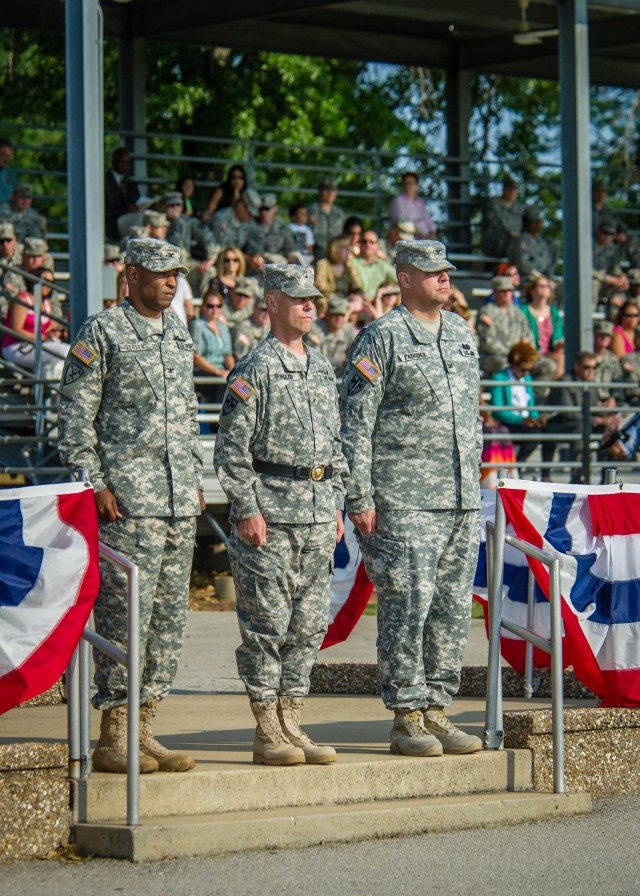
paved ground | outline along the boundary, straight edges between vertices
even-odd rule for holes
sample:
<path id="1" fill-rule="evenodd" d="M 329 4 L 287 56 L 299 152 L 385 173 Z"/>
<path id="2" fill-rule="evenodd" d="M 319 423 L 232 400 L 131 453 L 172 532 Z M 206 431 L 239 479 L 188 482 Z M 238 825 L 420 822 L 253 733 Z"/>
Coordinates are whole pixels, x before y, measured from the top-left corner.
<path id="1" fill-rule="evenodd" d="M 217 858 L 181 860 L 139 865 L 95 858 L 72 864 L 57 861 L 21 863 L 1 867 L 3 890 L 15 896 L 31 896 L 43 892 L 56 896 L 106 896 L 117 893 L 134 893 L 138 896 L 302 896 L 426 896 L 499 896 L 516 893 L 520 896 L 584 896 L 585 892 L 608 896 L 637 896 L 639 889 L 637 863 L 640 826 L 640 796 L 597 801 L 592 816 L 504 828 L 460 832 L 353 844 L 235 855 Z"/>

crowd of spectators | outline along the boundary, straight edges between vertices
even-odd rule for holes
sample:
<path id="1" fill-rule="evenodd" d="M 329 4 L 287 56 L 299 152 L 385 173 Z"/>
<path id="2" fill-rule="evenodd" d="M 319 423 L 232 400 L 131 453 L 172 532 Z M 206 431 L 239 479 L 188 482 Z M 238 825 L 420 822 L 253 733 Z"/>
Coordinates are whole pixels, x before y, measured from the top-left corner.
<path id="1" fill-rule="evenodd" d="M 126 147 L 115 149 L 105 179 L 105 265 L 117 269 L 116 302 L 127 296 L 122 260 L 128 238 L 146 236 L 164 239 L 179 247 L 188 275 L 180 277 L 173 309 L 190 329 L 198 348 L 194 373 L 225 378 L 235 361 L 267 335 L 268 320 L 262 298 L 262 274 L 265 263 L 312 264 L 322 297 L 317 303 L 317 319 L 308 338 L 331 362 L 338 377 L 342 373 L 347 353 L 359 329 L 400 303 L 393 256 L 398 240 L 437 238 L 436 226 L 420 193 L 420 177 L 410 170 L 401 175 L 400 190 L 388 207 L 387 229 L 380 235 L 341 203 L 335 178 L 322 177 L 312 203 L 297 202 L 281 214 L 276 193 L 253 190 L 242 164 L 231 165 L 222 181 L 204 197 L 198 195 L 195 178 L 187 173 L 175 180 L 175 188 L 154 197 L 144 195 L 131 176 L 132 160 Z M 596 381 L 603 384 L 593 400 L 609 407 L 617 401 L 640 401 L 640 344 L 635 330 L 640 322 L 640 245 L 608 203 L 607 186 L 600 180 L 593 183 L 593 308 L 595 315 L 593 359 L 565 359 L 561 280 L 557 271 L 559 247 L 545 232 L 544 210 L 519 201 L 520 185 L 509 173 L 503 179 L 501 195 L 485 200 L 481 228 L 481 246 L 485 264 L 495 264 L 490 296 L 475 312 L 458 284 L 452 283 L 448 308 L 466 319 L 478 344 L 482 376 L 498 383 L 492 390 L 494 404 L 515 404 L 508 415 L 498 411 L 491 419 L 516 434 L 568 424 L 564 417 L 528 409 L 531 400 L 557 405 L 559 393 L 544 384 L 579 377 L 593 364 Z M 28 318 L 30 288 L 20 271 L 55 270 L 46 239 L 47 221 L 33 206 L 34 193 L 31 184 L 18 181 L 11 167 L 14 151 L 11 141 L 0 139 L 0 311 L 6 327 Z M 66 345 L 64 330 L 51 321 L 45 339 Z M 531 438 L 519 446 L 518 459 L 529 458 L 536 444 Z M 54 289 L 45 306 L 54 315 L 63 313 Z M 624 392 L 607 389 L 607 382 L 629 382 Z M 205 400 L 217 400 L 220 390 L 203 388 Z M 553 450 L 542 443 L 544 460 Z"/>

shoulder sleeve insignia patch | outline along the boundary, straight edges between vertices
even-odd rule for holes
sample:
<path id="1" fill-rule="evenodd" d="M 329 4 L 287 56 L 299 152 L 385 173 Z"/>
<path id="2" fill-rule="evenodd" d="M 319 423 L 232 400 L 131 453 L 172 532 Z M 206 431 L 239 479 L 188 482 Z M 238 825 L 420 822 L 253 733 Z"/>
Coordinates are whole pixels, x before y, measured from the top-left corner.
<path id="1" fill-rule="evenodd" d="M 225 416 L 232 412 L 236 407 L 239 403 L 237 398 L 233 395 L 227 394 L 223 403 L 221 411 L 221 415 Z"/>
<path id="2" fill-rule="evenodd" d="M 378 367 L 365 356 L 364 356 L 354 365 L 359 372 L 365 376 L 368 380 L 372 382 L 379 376 L 381 372 Z"/>
<path id="3" fill-rule="evenodd" d="M 74 363 L 70 362 L 66 369 L 64 377 L 64 385 L 66 386 L 70 385 L 84 375 L 84 370 Z"/>
<path id="4" fill-rule="evenodd" d="M 97 356 L 96 352 L 95 352 L 81 341 L 77 341 L 71 349 L 69 354 L 72 354 L 86 365 L 90 366 Z"/>
<path id="5" fill-rule="evenodd" d="M 255 391 L 243 378 L 238 376 L 229 385 L 229 387 L 241 400 L 246 401 L 250 395 Z"/>
<path id="6" fill-rule="evenodd" d="M 353 396 L 359 393 L 365 386 L 368 381 L 358 374 L 355 374 L 351 379 L 348 384 L 347 391 L 349 396 Z"/>

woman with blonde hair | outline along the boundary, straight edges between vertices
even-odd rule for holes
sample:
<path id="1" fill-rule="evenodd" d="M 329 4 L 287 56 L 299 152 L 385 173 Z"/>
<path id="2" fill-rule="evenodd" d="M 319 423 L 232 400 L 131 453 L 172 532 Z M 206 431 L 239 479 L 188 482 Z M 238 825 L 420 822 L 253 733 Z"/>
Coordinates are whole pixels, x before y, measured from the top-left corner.
<path id="1" fill-rule="evenodd" d="M 534 270 L 527 279 L 524 290 L 524 304 L 520 304 L 520 309 L 529 323 L 539 358 L 534 371 L 534 379 L 559 379 L 565 372 L 564 337 L 564 326 L 561 314 L 553 304 L 553 286 L 548 277 Z"/>
<path id="2" fill-rule="evenodd" d="M 315 268 L 315 285 L 327 299 L 335 295 L 349 296 L 359 294 L 361 290 L 361 283 L 359 275 L 351 259 L 349 241 L 345 236 L 336 236 L 329 241 L 327 249 L 327 257 L 317 261 Z"/>
<path id="3" fill-rule="evenodd" d="M 216 274 L 207 285 L 207 290 L 212 288 L 221 294 L 226 303 L 229 303 L 230 294 L 234 293 L 236 288 L 247 285 L 245 276 L 246 266 L 244 255 L 238 247 L 232 246 L 227 246 L 219 253 L 216 265 Z"/>

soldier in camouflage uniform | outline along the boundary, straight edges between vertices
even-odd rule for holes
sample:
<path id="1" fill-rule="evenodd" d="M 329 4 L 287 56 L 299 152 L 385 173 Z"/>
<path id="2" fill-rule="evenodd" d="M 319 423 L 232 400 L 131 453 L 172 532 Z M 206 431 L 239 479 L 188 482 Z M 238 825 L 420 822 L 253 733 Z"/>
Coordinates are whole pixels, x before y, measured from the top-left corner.
<path id="1" fill-rule="evenodd" d="M 341 297 L 334 297 L 329 300 L 326 314 L 324 318 L 314 321 L 310 333 L 305 339 L 306 343 L 317 348 L 323 356 L 329 360 L 336 376 L 341 377 L 344 372 L 348 353 L 357 335 L 355 328 L 346 320 L 350 309 L 348 299 Z"/>
<path id="2" fill-rule="evenodd" d="M 202 494 L 202 458 L 192 374 L 194 347 L 187 329 L 169 309 L 181 267 L 179 249 L 165 242 L 148 238 L 129 241 L 125 261 L 130 300 L 86 319 L 70 352 L 61 379 L 59 454 L 64 464 L 73 472 L 86 468 L 95 491 L 101 540 L 140 567 L 141 713 L 141 771 L 183 771 L 195 766 L 192 757 L 167 750 L 152 737 L 151 724 L 158 700 L 169 694 L 176 671 L 184 632 L 196 519 L 204 505 Z M 95 651 L 97 693 L 92 704 L 102 711 L 101 735 L 92 760 L 95 769 L 114 772 L 126 771 L 126 671 L 104 654 Z M 97 632 L 122 648 L 127 646 L 126 575 L 116 567 L 103 562 L 101 587 L 94 611 Z"/>
<path id="3" fill-rule="evenodd" d="M 315 288 L 312 269 L 289 265 L 268 265 L 265 269 L 265 294 L 272 332 L 230 372 L 214 452 L 215 470 L 231 504 L 232 531 L 228 544 L 237 596 L 237 613 L 243 642 L 236 652 L 239 673 L 247 690 L 257 725 L 253 749 L 253 762 L 274 765 L 334 762 L 335 749 L 314 744 L 299 727 L 300 710 L 309 688 L 309 674 L 326 630 L 329 601 L 329 580 L 335 543 L 343 534 L 342 513 L 346 467 L 340 445 L 335 378 L 328 362 L 318 352 L 303 345 L 302 337 L 311 328 L 314 298 L 322 294 Z"/>
<path id="4" fill-rule="evenodd" d="M 616 294 L 629 288 L 629 282 L 619 264 L 619 248 L 616 242 L 617 226 L 615 221 L 611 218 L 601 218 L 596 228 L 593 249 L 593 310 L 595 311 L 600 303 L 608 303 L 610 312 L 615 313 L 625 300 Z"/>
<path id="5" fill-rule="evenodd" d="M 0 292 L 5 291 L 14 296 L 26 290 L 26 282 L 22 276 L 8 268 L 20 268 L 22 260 L 22 248 L 17 242 L 15 232 L 12 224 L 8 222 L 0 222 Z M 0 295 L 0 315 L 4 322 L 8 308 L 9 299 L 4 295 Z"/>
<path id="6" fill-rule="evenodd" d="M 340 393 L 343 447 L 351 471 L 347 485 L 347 509 L 358 533 L 366 570 L 378 591 L 378 660 L 383 702 L 395 715 L 391 738 L 391 752 L 414 756 L 475 752 L 482 748 L 481 740 L 454 727 L 443 712 L 458 690 L 463 652 L 470 623 L 473 579 L 478 555 L 480 524 L 479 466 L 482 446 L 477 352 L 468 325 L 459 316 L 442 310 L 450 295 L 448 270 L 455 269 L 446 259 L 444 245 L 437 241 L 400 241 L 396 248 L 396 261 L 402 304 L 365 328 L 352 347 Z"/>
<path id="7" fill-rule="evenodd" d="M 256 231 L 249 243 L 246 250 L 250 260 L 252 269 L 261 270 L 265 263 L 285 263 L 296 247 L 292 232 L 288 224 L 281 219 L 277 217 L 278 209 L 276 194 L 268 193 L 261 198 Z"/>
<path id="8" fill-rule="evenodd" d="M 532 206 L 526 208 L 523 215 L 523 233 L 510 242 L 507 251 L 509 262 L 517 267 L 523 281 L 534 271 L 538 271 L 550 279 L 554 277 L 558 256 L 558 248 L 555 242 L 541 235 L 543 220 L 542 209 Z"/>
<path id="9" fill-rule="evenodd" d="M 513 305 L 513 283 L 510 277 L 497 276 L 492 279 L 493 293 L 493 302 L 488 302 L 481 308 L 476 323 L 476 327 L 480 356 L 480 366 L 483 376 L 488 378 L 509 366 L 508 361 L 508 354 L 512 346 L 521 341 L 534 342 L 532 331 L 528 321 L 518 307 Z"/>
<path id="10" fill-rule="evenodd" d="M 246 252 L 250 244 L 260 238 L 255 217 L 259 214 L 260 206 L 260 197 L 254 189 L 246 188 L 231 207 L 225 208 L 216 213 L 211 220 L 210 227 L 213 234 L 214 242 L 221 246 L 234 246 Z"/>
<path id="11" fill-rule="evenodd" d="M 620 361 L 610 349 L 613 332 L 613 323 L 607 320 L 598 320 L 593 324 L 594 344 L 594 353 L 596 362 L 595 381 L 602 383 L 603 388 L 597 390 L 597 398 L 599 403 L 603 403 L 612 398 L 612 390 L 604 385 L 613 382 L 622 382 L 625 378 Z M 626 355 L 625 360 L 630 356 Z"/>
<path id="12" fill-rule="evenodd" d="M 32 208 L 33 192 L 31 185 L 24 183 L 19 183 L 15 186 L 10 202 L 0 204 L 0 221 L 7 221 L 13 224 L 17 239 L 22 244 L 27 237 L 46 238 L 46 220 Z"/>
<path id="13" fill-rule="evenodd" d="M 519 185 L 511 176 L 507 175 L 503 181 L 503 192 L 501 196 L 487 200 L 483 214 L 481 249 L 487 256 L 502 257 L 506 255 L 511 240 L 521 236 L 524 205 L 517 200 Z"/>
<path id="14" fill-rule="evenodd" d="M 341 208 L 334 204 L 337 194 L 337 185 L 335 180 L 329 176 L 321 180 L 318 190 L 318 199 L 309 205 L 309 220 L 314 236 L 314 250 L 316 259 L 325 258 L 328 244 L 331 238 L 342 234 L 345 216 Z"/>
<path id="15" fill-rule="evenodd" d="M 238 360 L 254 348 L 268 335 L 270 328 L 266 300 L 262 296 L 255 301 L 251 316 L 237 325 L 234 330 L 233 353 Z"/>

